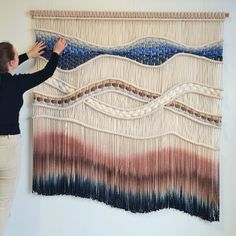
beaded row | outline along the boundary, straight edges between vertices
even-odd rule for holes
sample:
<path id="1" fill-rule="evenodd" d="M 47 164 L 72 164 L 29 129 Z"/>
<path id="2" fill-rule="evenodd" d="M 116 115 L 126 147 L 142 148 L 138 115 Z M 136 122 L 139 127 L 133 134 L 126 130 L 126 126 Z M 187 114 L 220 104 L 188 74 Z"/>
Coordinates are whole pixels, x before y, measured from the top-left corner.
<path id="1" fill-rule="evenodd" d="M 121 81 L 113 80 L 107 80 L 100 83 L 93 84 L 87 87 L 83 88 L 74 94 L 72 95 L 61 98 L 55 98 L 51 99 L 50 97 L 36 94 L 35 92 L 34 96 L 34 100 L 40 102 L 55 104 L 61 105 L 62 104 L 68 104 L 75 101 L 79 98 L 82 98 L 83 96 L 100 89 L 107 87 L 119 88 L 138 95 L 142 97 L 146 97 L 150 99 L 155 99 L 161 96 L 160 94 L 148 92 L 144 90 L 139 89 L 131 85 L 127 85 L 127 84 Z M 214 122 L 218 124 L 221 123 L 221 116 L 216 116 L 208 115 L 204 113 L 200 112 L 188 107 L 180 102 L 175 101 L 165 105 L 171 107 L 175 107 L 176 109 L 180 109 L 183 111 L 200 118 L 204 120 L 208 120 L 210 122 Z"/>

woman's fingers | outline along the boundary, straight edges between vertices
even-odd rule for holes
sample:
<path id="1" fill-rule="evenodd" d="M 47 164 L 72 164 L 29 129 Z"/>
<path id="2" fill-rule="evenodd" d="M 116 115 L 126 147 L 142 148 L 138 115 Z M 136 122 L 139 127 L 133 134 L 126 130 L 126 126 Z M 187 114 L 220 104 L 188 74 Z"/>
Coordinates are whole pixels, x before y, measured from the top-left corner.
<path id="1" fill-rule="evenodd" d="M 40 42 L 36 44 L 35 47 L 38 48 L 42 49 L 46 47 L 45 43 L 44 42 Z"/>
<path id="2" fill-rule="evenodd" d="M 39 56 L 43 54 L 44 52 L 45 51 L 41 51 L 37 54 L 39 54 Z"/>
<path id="3" fill-rule="evenodd" d="M 38 42 L 37 41 L 29 51 L 27 54 L 29 58 L 32 58 L 40 56 L 44 51 L 45 47 L 46 49 L 46 44 L 42 41 Z"/>
<path id="4" fill-rule="evenodd" d="M 32 49 L 30 51 L 28 55 L 31 55 L 29 56 L 34 57 L 42 55 L 44 52 L 45 47 L 46 49 L 46 44 L 42 41 L 38 41 L 40 42 L 36 42 Z M 60 37 L 55 44 L 54 47 L 53 51 L 58 53 L 59 54 L 64 50 L 67 45 L 67 42 L 65 38 L 64 37 Z"/>
<path id="5" fill-rule="evenodd" d="M 44 42 L 40 41 L 42 42 L 36 42 L 33 48 L 38 48 L 45 47 L 46 46 Z"/>
<path id="6" fill-rule="evenodd" d="M 67 45 L 67 43 L 65 39 L 66 38 L 60 37 L 55 44 L 53 51 L 59 54 L 62 52 Z"/>

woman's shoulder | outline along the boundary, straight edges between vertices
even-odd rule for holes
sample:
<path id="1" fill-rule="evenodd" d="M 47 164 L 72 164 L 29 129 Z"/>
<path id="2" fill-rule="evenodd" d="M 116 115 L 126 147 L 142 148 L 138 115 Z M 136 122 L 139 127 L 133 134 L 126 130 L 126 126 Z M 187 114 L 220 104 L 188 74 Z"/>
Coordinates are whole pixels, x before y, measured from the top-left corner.
<path id="1" fill-rule="evenodd" d="M 7 80 L 13 77 L 12 76 L 10 73 L 9 73 L 0 73 L 0 79 Z"/>
<path id="2" fill-rule="evenodd" d="M 0 73 L 0 78 L 6 81 L 10 80 L 8 81 L 14 81 L 14 79 L 18 79 L 24 77 L 25 74 L 13 74 L 13 75 L 9 73 L 2 73 L 1 75 Z"/>
<path id="3" fill-rule="evenodd" d="M 5 85 L 9 84 L 10 85 L 14 84 L 18 81 L 19 75 L 13 75 L 9 73 L 1 73 L 0 76 L 0 84 Z"/>
<path id="4" fill-rule="evenodd" d="M 20 75 L 13 75 L 9 73 L 3 73 L 5 74 L 0 74 L 0 90 L 11 91 L 20 91 L 22 86 L 22 80 Z"/>
<path id="5" fill-rule="evenodd" d="M 11 76 L 12 78 L 11 74 L 7 73 L 0 73 L 0 87 L 2 85 L 3 87 L 3 83 L 4 84 L 8 81 L 10 81 Z"/>

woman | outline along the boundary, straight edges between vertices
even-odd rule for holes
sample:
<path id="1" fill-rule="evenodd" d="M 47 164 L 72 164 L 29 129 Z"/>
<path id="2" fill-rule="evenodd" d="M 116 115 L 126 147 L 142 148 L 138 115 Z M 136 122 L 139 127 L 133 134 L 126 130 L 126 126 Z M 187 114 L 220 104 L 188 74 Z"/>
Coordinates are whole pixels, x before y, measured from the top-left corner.
<path id="1" fill-rule="evenodd" d="M 21 63 L 25 61 L 29 58 L 40 56 L 43 52 L 45 46 L 43 42 L 38 43 L 27 53 L 23 54 L 18 57 L 17 51 L 15 49 L 11 44 L 6 42 L 0 43 L 0 236 L 3 236 L 5 230 L 11 204 L 15 191 L 16 181 L 18 174 L 20 149 L 19 148 L 20 144 L 19 114 L 20 109 L 23 104 L 23 93 L 28 90 L 38 85 L 53 75 L 58 63 L 59 56 L 66 46 L 66 42 L 64 38 L 60 38 L 55 45 L 50 59 L 46 65 L 45 68 L 37 72 L 30 74 L 26 74 L 12 75 L 12 71 Z"/>

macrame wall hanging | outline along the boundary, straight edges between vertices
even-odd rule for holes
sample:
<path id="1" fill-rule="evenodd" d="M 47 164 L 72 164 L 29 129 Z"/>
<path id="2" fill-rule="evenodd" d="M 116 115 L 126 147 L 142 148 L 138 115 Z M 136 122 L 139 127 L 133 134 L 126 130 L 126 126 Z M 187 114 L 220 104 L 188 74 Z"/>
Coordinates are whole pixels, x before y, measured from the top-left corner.
<path id="1" fill-rule="evenodd" d="M 148 212 L 166 208 L 174 208 L 210 221 L 219 221 L 219 139 L 221 122 L 223 27 L 227 13 L 151 13 L 52 11 L 31 11 L 37 41 L 44 41 L 47 46 L 45 53 L 36 61 L 36 70 L 43 68 L 50 57 L 53 46 L 59 36 L 64 36 L 69 44 L 61 56 L 57 69 L 53 76 L 35 89 L 33 107 L 33 141 L 34 145 L 33 164 L 33 191 L 45 195 L 65 194 L 95 199 L 115 207 L 135 212 Z"/>

